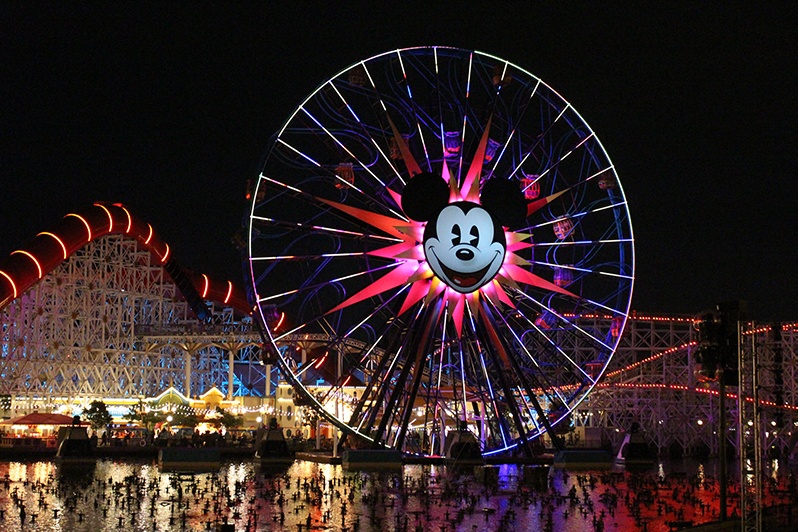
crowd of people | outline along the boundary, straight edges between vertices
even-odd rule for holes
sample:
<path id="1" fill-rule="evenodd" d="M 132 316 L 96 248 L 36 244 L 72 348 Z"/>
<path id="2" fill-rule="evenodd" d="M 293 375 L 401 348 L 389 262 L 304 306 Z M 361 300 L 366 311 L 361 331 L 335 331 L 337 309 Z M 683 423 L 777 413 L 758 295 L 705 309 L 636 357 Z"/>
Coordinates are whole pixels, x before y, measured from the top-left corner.
<path id="1" fill-rule="evenodd" d="M 158 428 L 152 431 L 133 427 L 107 429 L 103 431 L 98 443 L 103 446 L 122 447 L 148 446 L 165 447 L 172 446 L 195 447 L 249 447 L 254 444 L 256 436 L 256 430 L 216 431 L 183 428 L 174 430 L 167 428 Z M 95 433 L 91 438 L 97 438 Z"/>

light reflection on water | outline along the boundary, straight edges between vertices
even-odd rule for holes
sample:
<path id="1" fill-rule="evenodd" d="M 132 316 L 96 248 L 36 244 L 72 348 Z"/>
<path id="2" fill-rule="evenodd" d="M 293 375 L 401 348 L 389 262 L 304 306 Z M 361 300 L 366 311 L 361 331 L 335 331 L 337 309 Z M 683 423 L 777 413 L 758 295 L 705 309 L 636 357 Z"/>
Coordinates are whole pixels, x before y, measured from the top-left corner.
<path id="1" fill-rule="evenodd" d="M 409 465 L 394 473 L 345 471 L 339 466 L 298 461 L 279 470 L 268 470 L 251 461 L 225 463 L 217 472 L 179 475 L 162 471 L 150 462 L 99 460 L 93 463 L 64 465 L 48 461 L 28 462 L 0 462 L 0 531 L 94 532 L 115 531 L 215 531 L 221 523 L 229 522 L 236 531 L 305 530 L 309 521 L 313 530 L 401 532 L 427 531 L 540 530 L 564 531 L 619 530 L 669 531 L 667 521 L 709 522 L 717 512 L 717 484 L 712 478 L 717 465 L 700 463 L 659 464 L 643 472 L 550 470 L 545 490 L 525 487 L 523 466 L 503 465 L 488 469 L 496 472 L 497 484 L 486 487 L 482 480 L 492 475 L 475 476 L 473 468 L 457 471 L 441 466 Z M 772 476 L 780 471 L 771 465 L 770 475 L 786 487 L 786 480 Z M 647 493 L 654 498 L 650 503 L 643 502 Z"/>

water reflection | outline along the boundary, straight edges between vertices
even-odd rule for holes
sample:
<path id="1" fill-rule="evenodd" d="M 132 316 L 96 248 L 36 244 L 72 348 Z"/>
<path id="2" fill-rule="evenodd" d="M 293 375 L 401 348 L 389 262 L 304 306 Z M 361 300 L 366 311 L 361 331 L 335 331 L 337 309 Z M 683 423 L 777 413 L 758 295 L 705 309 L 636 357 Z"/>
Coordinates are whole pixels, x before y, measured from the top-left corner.
<path id="1" fill-rule="evenodd" d="M 718 486 L 711 472 L 717 466 L 703 463 L 661 463 L 649 470 L 549 471 L 514 465 L 489 467 L 477 470 L 414 465 L 392 473 L 343 471 L 340 466 L 303 462 L 272 470 L 250 461 L 225 463 L 217 472 L 189 474 L 168 473 L 149 462 L 100 460 L 91 463 L 57 464 L 49 461 L 27 462 L 0 462 L 0 531 L 34 530 L 39 531 L 216 531 L 226 522 L 234 531 L 303 530 L 406 532 L 425 531 L 540 530 L 563 531 L 639 530 L 664 531 L 677 522 L 697 524 L 717 519 Z M 795 490 L 791 475 L 781 476 L 786 470 L 770 463 L 767 503 L 787 502 Z M 740 486 L 731 489 L 731 512 Z"/>

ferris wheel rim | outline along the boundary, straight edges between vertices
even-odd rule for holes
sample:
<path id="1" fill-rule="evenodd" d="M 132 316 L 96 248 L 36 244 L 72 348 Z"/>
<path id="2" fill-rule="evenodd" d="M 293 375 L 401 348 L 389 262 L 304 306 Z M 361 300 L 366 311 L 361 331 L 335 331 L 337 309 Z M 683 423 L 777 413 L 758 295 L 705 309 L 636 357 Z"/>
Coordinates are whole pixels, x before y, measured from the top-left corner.
<path id="1" fill-rule="evenodd" d="M 626 240 L 630 248 L 630 255 L 628 259 L 628 272 L 622 275 L 628 285 L 622 297 L 625 301 L 625 308 L 621 309 L 604 307 L 617 317 L 622 318 L 621 329 L 625 323 L 628 316 L 632 295 L 635 265 L 632 227 L 625 196 L 613 164 L 594 132 L 574 108 L 554 90 L 540 79 L 519 66 L 492 55 L 481 52 L 465 50 L 461 48 L 432 46 L 426 47 L 402 48 L 381 53 L 364 60 L 355 63 L 340 71 L 320 85 L 304 100 L 290 116 L 277 134 L 264 164 L 264 170 L 268 164 L 269 158 L 282 137 L 301 111 L 306 111 L 304 107 L 312 101 L 314 97 L 328 85 L 332 86 L 332 82 L 358 66 L 390 57 L 394 54 L 401 60 L 401 55 L 405 53 L 411 54 L 420 51 L 432 52 L 437 55 L 439 50 L 451 53 L 465 53 L 503 62 L 506 69 L 509 64 L 519 72 L 523 73 L 535 80 L 537 84 L 545 87 L 567 105 L 562 113 L 569 109 L 573 111 L 575 119 L 585 126 L 597 144 L 599 150 L 608 163 L 608 167 L 602 171 L 609 169 L 615 181 L 614 185 L 617 189 L 619 200 L 608 208 L 622 208 L 625 212 L 624 230 L 629 231 Z M 250 273 L 254 294 L 258 295 L 255 267 L 255 263 L 257 259 L 253 258 L 253 219 L 257 218 L 256 209 L 256 201 L 253 200 L 251 207 L 248 245 Z M 598 378 L 589 383 L 586 392 L 580 394 L 574 404 L 570 405 L 569 412 L 585 399 L 596 385 Z M 344 421 L 333 416 L 330 420 L 344 430 L 353 431 L 352 427 Z M 256 296 L 257 302 L 256 306 L 261 320 L 265 323 L 266 319 L 263 312 L 262 300 Z M 296 383 L 306 394 L 311 395 L 299 379 Z M 275 339 L 270 332 L 269 336 L 276 349 L 279 338 Z M 268 179 L 262 169 L 258 184 L 260 186 L 264 178 Z M 612 346 L 607 346 L 612 353 L 617 346 L 617 342 Z M 495 450 L 495 453 L 507 450 L 510 446 Z M 601 309 L 601 304 L 596 301 L 595 309 Z M 321 409 L 322 405 L 316 401 L 316 409 Z M 555 424 L 563 420 L 565 415 L 556 420 Z M 602 375 L 606 368 L 606 362 L 601 370 Z M 361 436 L 368 436 L 353 430 Z M 290 187 L 291 183 L 285 183 L 286 187 Z M 306 157 L 313 162 L 311 157 Z M 563 319 L 562 315 L 557 318 Z M 296 333 L 302 332 L 297 329 Z"/>

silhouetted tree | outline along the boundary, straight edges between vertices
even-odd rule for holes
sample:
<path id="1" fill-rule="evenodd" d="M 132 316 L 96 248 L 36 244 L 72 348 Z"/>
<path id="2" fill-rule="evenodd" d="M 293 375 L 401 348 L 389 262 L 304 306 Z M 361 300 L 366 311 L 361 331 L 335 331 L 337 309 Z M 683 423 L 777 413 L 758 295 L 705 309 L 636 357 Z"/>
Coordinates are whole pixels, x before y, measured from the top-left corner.
<path id="1" fill-rule="evenodd" d="M 104 428 L 111 423 L 113 419 L 111 414 L 108 412 L 106 404 L 100 400 L 91 401 L 89 408 L 84 411 L 83 415 L 87 420 L 93 430 Z"/>

